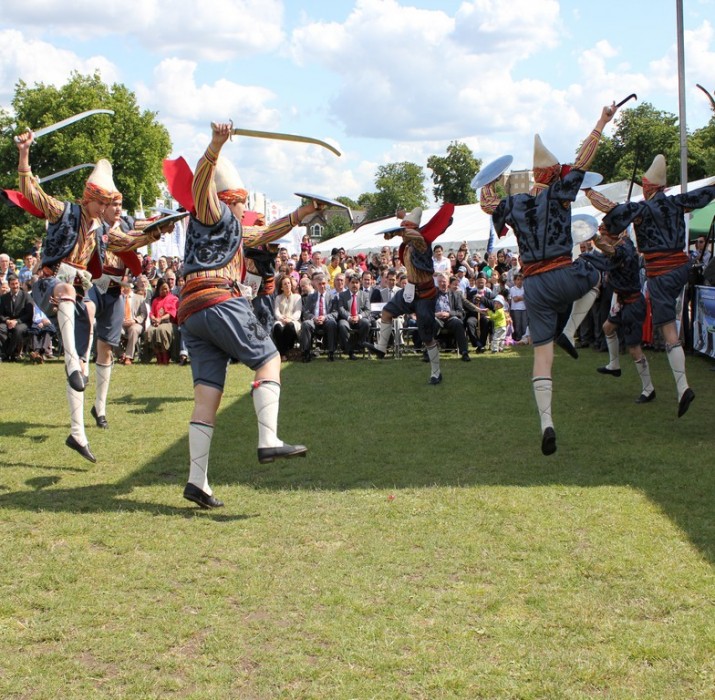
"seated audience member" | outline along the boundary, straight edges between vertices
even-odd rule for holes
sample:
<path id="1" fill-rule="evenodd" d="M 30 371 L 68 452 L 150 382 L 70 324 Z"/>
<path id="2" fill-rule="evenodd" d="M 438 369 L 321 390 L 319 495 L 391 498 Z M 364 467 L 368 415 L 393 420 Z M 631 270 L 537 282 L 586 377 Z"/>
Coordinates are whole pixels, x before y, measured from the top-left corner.
<path id="1" fill-rule="evenodd" d="M 491 322 L 484 312 L 487 308 L 486 300 L 491 299 L 494 295 L 487 285 L 486 273 L 480 272 L 476 278 L 476 286 L 467 290 L 467 295 L 463 303 L 467 313 L 466 330 L 468 338 L 478 353 L 483 353 L 491 330 Z"/>
<path id="2" fill-rule="evenodd" d="M 279 279 L 277 285 L 279 292 L 275 301 L 275 322 L 273 328 L 273 339 L 282 360 L 286 361 L 288 353 L 294 346 L 301 328 L 302 301 L 301 296 L 293 291 L 292 284 L 293 280 L 289 275 Z"/>
<path id="3" fill-rule="evenodd" d="M 333 361 L 337 343 L 337 313 L 328 294 L 327 281 L 326 276 L 321 273 L 317 273 L 312 280 L 315 290 L 304 299 L 301 318 L 300 342 L 303 362 L 310 362 L 312 358 L 311 353 L 312 342 L 315 335 L 322 336 L 325 348 L 328 354 L 328 360 Z"/>
<path id="4" fill-rule="evenodd" d="M 342 292 L 346 290 L 347 286 L 347 282 L 346 281 L 347 277 L 346 273 L 341 272 L 336 275 L 333 281 L 333 290 L 336 296 L 339 296 Z"/>
<path id="5" fill-rule="evenodd" d="M 302 273 L 309 273 L 311 264 L 311 254 L 307 249 L 302 249 L 300 255 L 299 259 L 296 264 L 296 270 L 300 276 Z"/>
<path id="6" fill-rule="evenodd" d="M 124 316 L 122 324 L 122 335 L 125 339 L 125 350 L 119 360 L 120 364 L 129 365 L 133 364 L 138 343 L 145 329 L 148 313 L 148 309 L 144 296 L 133 291 L 131 286 L 127 284 L 122 286 L 120 303 L 124 306 Z"/>
<path id="7" fill-rule="evenodd" d="M 324 264 L 322 254 L 318 251 L 313 251 L 309 265 L 308 272 L 311 278 L 317 273 L 322 273 L 326 276 L 326 280 L 330 280 L 330 275 L 326 265 Z"/>
<path id="8" fill-rule="evenodd" d="M 299 283 L 299 293 L 304 301 L 306 297 L 314 292 L 312 281 L 308 276 L 301 276 Z"/>
<path id="9" fill-rule="evenodd" d="M 440 273 L 437 279 L 438 283 L 438 290 L 435 305 L 435 319 L 439 329 L 437 336 L 442 338 L 447 337 L 453 338 L 463 361 L 470 361 L 464 323 L 464 311 L 461 294 L 454 289 L 450 289 L 450 280 L 445 273 Z M 456 278 L 451 278 L 455 280 L 454 285 L 456 289 Z"/>
<path id="10" fill-rule="evenodd" d="M 457 280 L 457 287 L 462 297 L 466 297 L 466 292 L 469 287 L 469 280 L 467 276 L 467 269 L 464 265 L 460 265 L 457 269 L 457 272 L 455 276 Z"/>
<path id="11" fill-rule="evenodd" d="M 31 346 L 30 357 L 33 362 L 40 364 L 53 357 L 53 341 L 57 330 L 55 326 L 41 309 L 37 305 L 33 305 L 33 314 L 32 325 L 28 330 L 28 334 L 31 340 Z"/>
<path id="12" fill-rule="evenodd" d="M 165 365 L 170 364 L 170 353 L 175 333 L 178 298 L 170 292 L 169 284 L 163 279 L 158 280 L 149 316 L 150 325 L 146 332 L 147 341 L 157 359 L 158 364 Z"/>
<path id="13" fill-rule="evenodd" d="M 340 294 L 337 301 L 338 333 L 341 346 L 348 355 L 350 360 L 356 360 L 355 349 L 362 346 L 367 341 L 371 325 L 370 316 L 370 297 L 368 292 L 360 289 L 360 279 L 356 276 L 351 276 L 349 283 L 349 288 Z M 351 338 L 351 331 L 353 331 L 353 337 Z"/>
<path id="14" fill-rule="evenodd" d="M 18 276 L 14 273 L 9 273 L 6 278 L 9 291 L 0 297 L 0 350 L 5 360 L 14 361 L 21 357 L 26 335 L 33 321 L 33 305 L 30 295 L 21 288 Z"/>

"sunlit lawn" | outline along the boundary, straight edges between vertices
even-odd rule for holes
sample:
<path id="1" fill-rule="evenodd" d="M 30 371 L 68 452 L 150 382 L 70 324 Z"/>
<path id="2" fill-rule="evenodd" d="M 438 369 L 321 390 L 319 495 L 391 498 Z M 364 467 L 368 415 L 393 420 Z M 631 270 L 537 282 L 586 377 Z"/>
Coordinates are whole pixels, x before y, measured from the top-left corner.
<path id="1" fill-rule="evenodd" d="M 527 348 L 497 356 L 475 356 L 469 365 L 444 354 L 443 385 L 427 386 L 428 367 L 417 358 L 284 364 L 280 435 L 310 447 L 309 458 L 259 466 L 256 459 L 256 430 L 247 369 L 233 365 L 214 437 L 209 477 L 225 509 L 201 512 L 180 496 L 189 470 L 186 427 L 192 406 L 190 368 L 149 366 L 115 367 L 107 415 L 111 429 L 98 431 L 89 415 L 95 382 L 88 388 L 87 429 L 98 464 L 92 465 L 64 446 L 68 425 L 62 365 L 0 365 L 3 396 L 0 412 L 0 699 L 115 698 L 623 698 L 712 698 L 715 693 L 715 505 L 714 374 L 705 358 L 688 357 L 688 374 L 698 397 L 685 417 L 678 421 L 674 384 L 664 354 L 649 353 L 658 399 L 637 407 L 640 384 L 634 366 L 625 356 L 620 380 L 595 373 L 605 356 L 586 349 L 578 361 L 557 354 L 554 372 L 558 452 L 550 458 L 541 457 L 539 427 L 530 386 L 531 351 Z"/>

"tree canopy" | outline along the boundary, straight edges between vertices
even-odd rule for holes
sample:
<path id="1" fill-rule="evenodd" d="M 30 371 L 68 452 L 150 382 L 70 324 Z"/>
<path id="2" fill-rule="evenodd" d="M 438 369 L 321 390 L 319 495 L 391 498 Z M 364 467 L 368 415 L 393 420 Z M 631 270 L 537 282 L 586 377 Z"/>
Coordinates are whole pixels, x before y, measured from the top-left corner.
<path id="1" fill-rule="evenodd" d="M 434 183 L 433 194 L 437 201 L 448 202 L 458 205 L 477 203 L 476 193 L 471 186 L 472 180 L 481 168 L 482 161 L 476 158 L 467 145 L 457 141 L 452 141 L 448 147 L 446 156 L 431 155 L 427 161 L 427 167 L 432 170 L 432 179 Z"/>
<path id="2" fill-rule="evenodd" d="M 152 202 L 161 194 L 162 162 L 172 150 L 168 130 L 156 120 L 156 113 L 138 108 L 135 94 L 119 83 L 110 87 L 103 83 L 99 73 L 90 76 L 74 73 L 66 84 L 58 88 L 40 83 L 30 87 L 20 80 L 12 102 L 14 118 L 6 112 L 0 112 L 0 175 L 2 188 L 17 189 L 17 151 L 11 137 L 29 128 L 38 129 L 89 109 L 111 109 L 115 115 L 95 115 L 38 139 L 31 149 L 30 160 L 34 175 L 42 177 L 73 166 L 106 158 L 113 164 L 115 185 L 124 194 L 124 206 L 130 211 L 138 207 L 140 201 Z M 13 250 L 3 236 L 14 227 L 26 230 L 28 242 L 34 237 L 38 223 L 19 210 L 2 206 L 0 210 L 0 247 L 19 255 L 22 251 L 13 248 L 27 244 L 12 237 Z M 46 183 L 44 190 L 61 200 L 73 201 L 80 197 L 89 171 L 82 170 Z"/>

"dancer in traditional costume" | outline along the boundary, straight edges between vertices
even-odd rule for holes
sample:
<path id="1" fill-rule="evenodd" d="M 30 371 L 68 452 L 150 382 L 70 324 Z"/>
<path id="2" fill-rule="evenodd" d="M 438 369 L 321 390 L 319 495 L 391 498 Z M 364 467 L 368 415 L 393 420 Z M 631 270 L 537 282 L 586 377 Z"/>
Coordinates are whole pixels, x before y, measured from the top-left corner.
<path id="1" fill-rule="evenodd" d="M 685 193 L 667 196 L 664 192 L 666 185 L 666 160 L 660 153 L 643 176 L 642 183 L 644 200 L 637 202 L 615 203 L 600 195 L 593 195 L 590 201 L 602 211 L 608 212 L 601 223 L 611 235 L 617 235 L 633 223 L 638 250 L 643 254 L 654 326 L 661 328 L 665 340 L 667 357 L 675 380 L 678 398 L 678 417 L 683 417 L 696 395 L 687 382 L 684 353 L 676 324 L 676 311 L 677 301 L 687 283 L 692 262 L 685 251 L 687 234 L 684 213 L 704 207 L 715 198 L 715 184 Z"/>
<path id="2" fill-rule="evenodd" d="M 285 444 L 276 436 L 280 391 L 280 357 L 268 333 L 257 320 L 250 302 L 243 296 L 238 282 L 242 279 L 243 255 L 241 223 L 247 194 L 231 176 L 235 169 L 222 166 L 229 161 L 218 155 L 231 133 L 231 124 L 212 125 L 211 141 L 193 176 L 192 190 L 194 207 L 187 230 L 184 263 L 186 283 L 182 291 L 178 319 L 192 359 L 191 364 L 194 386 L 194 407 L 189 426 L 190 472 L 183 496 L 203 508 L 216 508 L 224 504 L 214 496 L 207 477 L 208 461 L 216 416 L 222 397 L 228 364 L 231 359 L 239 360 L 255 371 L 252 396 L 258 423 L 258 461 L 265 464 L 279 458 L 306 456 L 306 446 Z M 290 229 L 318 208 L 313 203 L 299 208 L 288 217 Z"/>
<path id="3" fill-rule="evenodd" d="M 104 211 L 105 230 L 101 240 L 99 250 L 102 263 L 102 275 L 94 283 L 88 294 L 88 299 L 95 304 L 95 331 L 97 338 L 96 373 L 96 398 L 91 413 L 98 427 L 105 429 L 109 427 L 106 417 L 106 405 L 114 357 L 113 351 L 120 344 L 125 305 L 116 302 L 121 298 L 121 283 L 127 267 L 135 277 L 141 274 L 141 264 L 135 250 L 158 240 L 163 233 L 173 230 L 173 219 L 167 228 L 155 227 L 148 233 L 142 232 L 152 220 L 135 221 L 132 217 L 122 215 L 123 195 L 114 188 L 111 202 Z"/>
<path id="4" fill-rule="evenodd" d="M 500 236 L 505 235 L 507 223 L 514 231 L 518 241 L 526 297 L 529 310 L 529 327 L 534 349 L 532 383 L 540 418 L 542 437 L 541 449 L 544 456 L 556 452 L 556 436 L 552 416 L 552 383 L 553 347 L 559 316 L 572 308 L 567 328 L 576 329 L 595 300 L 600 273 L 581 257 L 572 261 L 571 204 L 577 197 L 585 172 L 596 153 L 602 130 L 616 112 L 615 104 L 604 108 L 595 128 L 583 143 L 573 166 L 561 166 L 555 156 L 544 147 L 538 134 L 535 138 L 534 161 L 535 184 L 531 193 L 511 195 L 500 201 L 494 187 L 496 180 L 482 188 L 480 200 L 482 209 L 492 216 L 494 227 Z M 563 333 L 557 341 L 573 356 L 578 357 L 573 345 Z"/>
<path id="5" fill-rule="evenodd" d="M 437 294 L 437 288 L 434 283 L 434 272 L 432 242 L 451 224 L 454 208 L 454 204 L 444 204 L 431 220 L 424 227 L 420 228 L 422 209 L 418 207 L 414 209 L 402 219 L 400 228 L 391 230 L 384 233 L 385 238 L 390 239 L 396 235 L 402 237 L 403 241 L 399 249 L 399 257 L 407 272 L 407 285 L 396 293 L 392 299 L 383 307 L 379 324 L 379 335 L 376 344 L 365 343 L 367 348 L 381 359 L 385 357 L 392 332 L 394 318 L 406 314 L 415 314 L 420 336 L 425 346 L 431 369 L 429 384 L 436 385 L 442 382 L 438 343 L 435 337 L 436 324 L 435 315 L 435 302 Z"/>
<path id="6" fill-rule="evenodd" d="M 45 193 L 32 175 L 29 160 L 30 147 L 35 139 L 31 131 L 17 138 L 19 154 L 18 170 L 21 193 L 49 222 L 42 248 L 40 278 L 33 286 L 33 300 L 47 315 L 56 305 L 59 330 L 62 339 L 66 373 L 68 378 L 67 392 L 71 421 L 71 432 L 65 444 L 91 462 L 96 462 L 85 433 L 83 416 L 84 392 L 88 379 L 88 355 L 92 346 L 93 304 L 85 304 L 85 295 L 93 281 L 88 268 L 92 260 L 98 265 L 98 247 L 103 231 L 102 217 L 105 209 L 111 202 L 113 191 L 111 166 L 107 160 L 99 160 L 87 181 L 81 202 L 77 204 L 59 201 Z"/>
<path id="7" fill-rule="evenodd" d="M 649 363 L 642 349 L 642 330 L 646 315 L 646 303 L 641 287 L 640 270 L 641 266 L 639 253 L 626 231 L 617 236 L 613 236 L 602 227 L 594 242 L 603 255 L 588 253 L 583 254 L 593 265 L 607 274 L 609 286 L 614 290 L 613 298 L 608 317 L 602 326 L 609 355 L 608 365 L 596 368 L 599 373 L 616 377 L 621 377 L 618 328 L 622 331 L 624 343 L 635 363 L 642 385 L 641 393 L 635 402 L 639 404 L 648 403 L 654 400 L 656 396 L 650 373 Z M 589 188 L 585 194 L 592 200 L 600 195 Z"/>

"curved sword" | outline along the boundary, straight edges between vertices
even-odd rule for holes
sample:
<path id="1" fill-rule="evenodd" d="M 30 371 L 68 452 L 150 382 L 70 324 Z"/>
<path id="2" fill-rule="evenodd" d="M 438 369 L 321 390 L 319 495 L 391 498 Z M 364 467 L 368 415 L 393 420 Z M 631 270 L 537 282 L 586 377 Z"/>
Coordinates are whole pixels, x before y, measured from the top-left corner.
<path id="1" fill-rule="evenodd" d="M 99 114 L 106 114 L 113 115 L 115 111 L 104 109 L 93 109 L 77 114 L 53 124 L 36 130 L 33 133 L 35 139 L 36 139 L 44 135 L 65 127 L 92 115 Z M 19 137 L 15 135 L 15 143 L 19 142 Z"/>
<path id="2" fill-rule="evenodd" d="M 701 85 L 700 84 L 696 84 L 696 88 L 697 87 L 703 91 L 707 96 L 710 101 L 712 107 L 715 112 L 715 100 L 711 94 Z"/>
<path id="3" fill-rule="evenodd" d="M 85 168 L 92 168 L 96 167 L 94 163 L 86 163 L 75 166 L 59 171 L 47 176 L 36 179 L 41 184 L 53 180 L 60 177 Z"/>
<path id="4" fill-rule="evenodd" d="M 236 128 L 231 128 L 231 134 L 234 135 L 297 142 L 315 144 L 327 149 L 340 158 L 341 152 L 329 143 L 312 137 L 297 135 L 274 132 L 269 132 L 256 130 Z M 212 128 L 215 126 L 212 122 Z"/>

